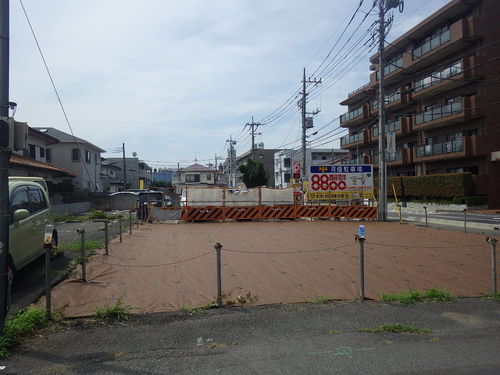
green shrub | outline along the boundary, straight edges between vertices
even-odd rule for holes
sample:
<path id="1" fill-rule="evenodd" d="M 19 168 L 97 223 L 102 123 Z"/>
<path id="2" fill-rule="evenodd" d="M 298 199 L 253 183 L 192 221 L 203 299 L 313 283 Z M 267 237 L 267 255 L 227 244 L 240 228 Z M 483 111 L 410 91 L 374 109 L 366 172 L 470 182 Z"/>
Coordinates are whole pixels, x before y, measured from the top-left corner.
<path id="1" fill-rule="evenodd" d="M 106 219 L 107 217 L 105 213 L 103 211 L 99 210 L 92 209 L 88 217 L 89 220 Z"/>

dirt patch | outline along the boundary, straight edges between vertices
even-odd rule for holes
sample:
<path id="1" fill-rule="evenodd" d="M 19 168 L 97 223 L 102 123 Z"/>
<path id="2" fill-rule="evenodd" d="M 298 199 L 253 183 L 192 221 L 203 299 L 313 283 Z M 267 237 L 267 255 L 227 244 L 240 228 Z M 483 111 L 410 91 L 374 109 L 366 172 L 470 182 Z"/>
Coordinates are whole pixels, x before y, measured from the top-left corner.
<path id="1" fill-rule="evenodd" d="M 151 224 L 143 226 L 131 235 L 124 234 L 123 244 L 114 240 L 110 247 L 110 255 L 96 255 L 87 266 L 89 284 L 70 279 L 53 289 L 53 305 L 57 307 L 67 305 L 66 314 L 70 316 L 83 316 L 92 314 L 95 307 L 121 299 L 124 304 L 135 307 L 137 313 L 178 310 L 182 306 L 203 306 L 215 300 L 216 288 L 216 261 L 214 243 L 222 243 L 222 289 L 234 299 L 249 292 L 258 297 L 257 304 L 283 303 L 313 300 L 319 296 L 344 299 L 356 298 L 359 293 L 359 245 L 354 239 L 359 222 L 317 221 L 277 222 L 203 223 L 173 225 Z M 397 293 L 410 288 L 420 290 L 438 285 L 457 296 L 480 296 L 489 292 L 489 246 L 481 235 L 463 233 L 391 223 L 365 222 L 366 230 L 365 257 L 365 281 L 366 295 L 370 298 L 378 299 L 381 292 Z"/>

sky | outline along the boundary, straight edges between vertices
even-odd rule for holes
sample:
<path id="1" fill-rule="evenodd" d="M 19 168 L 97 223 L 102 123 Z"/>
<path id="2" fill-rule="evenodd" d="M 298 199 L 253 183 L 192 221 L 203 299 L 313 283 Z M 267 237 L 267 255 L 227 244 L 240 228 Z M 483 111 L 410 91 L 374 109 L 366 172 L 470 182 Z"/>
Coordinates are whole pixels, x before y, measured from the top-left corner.
<path id="1" fill-rule="evenodd" d="M 74 134 L 106 150 L 102 157 L 118 157 L 113 151 L 125 143 L 127 157 L 134 152 L 154 168 L 170 168 L 190 165 L 196 161 L 201 164 L 214 163 L 214 156 L 227 157 L 228 138 L 236 139 L 237 155 L 248 151 L 251 145 L 248 128 L 243 132 L 244 125 L 252 120 L 263 122 L 255 141 L 264 143 L 265 148 L 298 148 L 301 128 L 296 95 L 300 88 L 304 66 L 308 77 L 322 79 L 321 85 L 309 85 L 308 111 L 321 110 L 314 118 L 315 127 L 310 132 L 311 147 L 339 148 L 338 118 L 347 108 L 338 104 L 352 91 L 369 81 L 369 56 L 377 51 L 370 48 L 368 29 L 377 18 L 376 12 L 369 12 L 374 1 L 365 0 L 343 37 L 338 39 L 361 0 L 220 0 L 216 1 L 188 0 L 179 1 L 163 0 L 23 0 L 24 4 L 67 113 Z M 51 127 L 70 132 L 35 44 L 19 1 L 11 0 L 10 100 L 17 103 L 16 120 L 28 122 L 31 127 Z M 446 4 L 448 0 L 405 0 L 404 12 L 394 11 L 394 21 L 387 40 L 391 41 Z"/>

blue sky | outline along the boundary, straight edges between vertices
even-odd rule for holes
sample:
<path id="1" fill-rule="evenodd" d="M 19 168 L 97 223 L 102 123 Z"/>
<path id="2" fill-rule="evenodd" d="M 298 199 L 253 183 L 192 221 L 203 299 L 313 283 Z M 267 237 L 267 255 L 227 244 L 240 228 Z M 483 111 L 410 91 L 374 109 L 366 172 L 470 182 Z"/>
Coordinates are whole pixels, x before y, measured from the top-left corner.
<path id="1" fill-rule="evenodd" d="M 192 164 L 196 157 L 203 165 L 213 160 L 215 154 L 226 155 L 225 142 L 231 135 L 237 139 L 237 154 L 243 153 L 250 148 L 249 136 L 240 131 L 253 115 L 256 121 L 265 118 L 295 93 L 299 88 L 303 66 L 310 75 L 323 61 L 357 6 L 360 0 L 317 0 L 308 2 L 296 0 L 222 0 L 216 1 L 120 0 L 23 0 L 65 106 L 75 134 L 109 151 L 125 142 L 128 156 L 133 152 L 156 168 Z M 11 0 L 11 63 L 10 98 L 18 104 L 16 119 L 37 127 L 50 126 L 69 132 L 18 1 Z M 322 108 L 315 119 L 316 139 L 339 125 L 337 120 L 323 127 L 346 110 L 338 104 L 350 92 L 369 80 L 368 52 L 353 57 L 342 69 L 338 66 L 330 75 L 323 73 L 322 95 L 312 96 L 307 109 Z M 296 104 L 283 118 L 264 126 L 257 140 L 272 149 L 298 139 L 300 127 Z M 447 0 L 406 0 L 404 13 L 394 12 L 394 24 L 388 39 L 392 40 L 447 3 Z M 332 64 L 339 64 L 349 47 L 377 18 L 373 12 Z M 365 16 L 360 12 L 331 56 L 335 54 Z M 365 0 L 361 10 L 369 10 L 373 0 Z M 337 139 L 320 147 L 338 147 Z M 118 156 L 109 152 L 103 156 Z"/>

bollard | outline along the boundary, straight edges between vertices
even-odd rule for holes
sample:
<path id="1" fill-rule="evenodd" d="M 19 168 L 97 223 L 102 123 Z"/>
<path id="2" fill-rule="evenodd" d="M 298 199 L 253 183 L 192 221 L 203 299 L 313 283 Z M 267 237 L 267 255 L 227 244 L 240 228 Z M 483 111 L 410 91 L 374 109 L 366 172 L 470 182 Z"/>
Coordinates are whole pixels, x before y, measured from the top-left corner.
<path id="1" fill-rule="evenodd" d="M 81 241 L 80 245 L 81 251 L 81 258 L 82 276 L 82 280 L 87 283 L 86 274 L 86 270 L 85 251 L 85 229 L 77 229 L 77 231 L 80 235 L 80 239 Z"/>
<path id="2" fill-rule="evenodd" d="M 108 255 L 109 255 L 109 237 L 108 226 L 109 220 L 105 220 L 104 222 L 105 228 L 104 226 L 105 232 L 105 254 Z"/>
<path id="3" fill-rule="evenodd" d="M 491 272 L 492 296 L 496 296 L 497 292 L 497 288 L 496 265 L 496 246 L 497 240 L 494 238 L 487 238 L 487 240 L 491 245 Z"/>
<path id="4" fill-rule="evenodd" d="M 425 213 L 425 225 L 427 229 L 428 226 L 428 222 L 427 211 L 427 207 L 425 206 L 423 206 Z"/>
<path id="5" fill-rule="evenodd" d="M 118 217 L 119 221 L 119 231 L 120 243 L 122 243 L 122 216 L 121 213 Z"/>
<path id="6" fill-rule="evenodd" d="M 136 210 L 136 219 L 135 217 L 136 226 L 137 230 L 139 227 L 138 212 L 138 210 Z"/>
<path id="7" fill-rule="evenodd" d="M 364 277 L 364 251 L 365 233 L 365 229 L 364 225 L 360 225 L 358 233 L 356 237 L 355 238 L 359 241 L 360 247 L 360 297 L 359 297 L 362 302 L 365 298 Z"/>
<path id="8" fill-rule="evenodd" d="M 216 251 L 217 273 L 217 307 L 221 307 L 222 305 L 222 299 L 221 294 L 222 296 L 221 285 L 221 250 L 222 246 L 220 243 L 216 243 L 214 247 Z"/>
<path id="9" fill-rule="evenodd" d="M 464 214 L 464 233 L 467 233 L 467 210 L 465 209 L 463 210 Z"/>
<path id="10" fill-rule="evenodd" d="M 402 213 L 402 206 L 399 202 L 397 205 L 397 210 L 399 214 L 399 220 L 400 224 L 403 224 Z"/>
<path id="11" fill-rule="evenodd" d="M 44 245 L 45 249 L 45 286 L 46 308 L 46 315 L 47 319 L 52 320 L 51 313 L 51 283 L 50 278 L 51 268 L 52 246 Z"/>
<path id="12" fill-rule="evenodd" d="M 132 212 L 133 211 L 129 210 L 129 234 L 132 235 Z"/>

